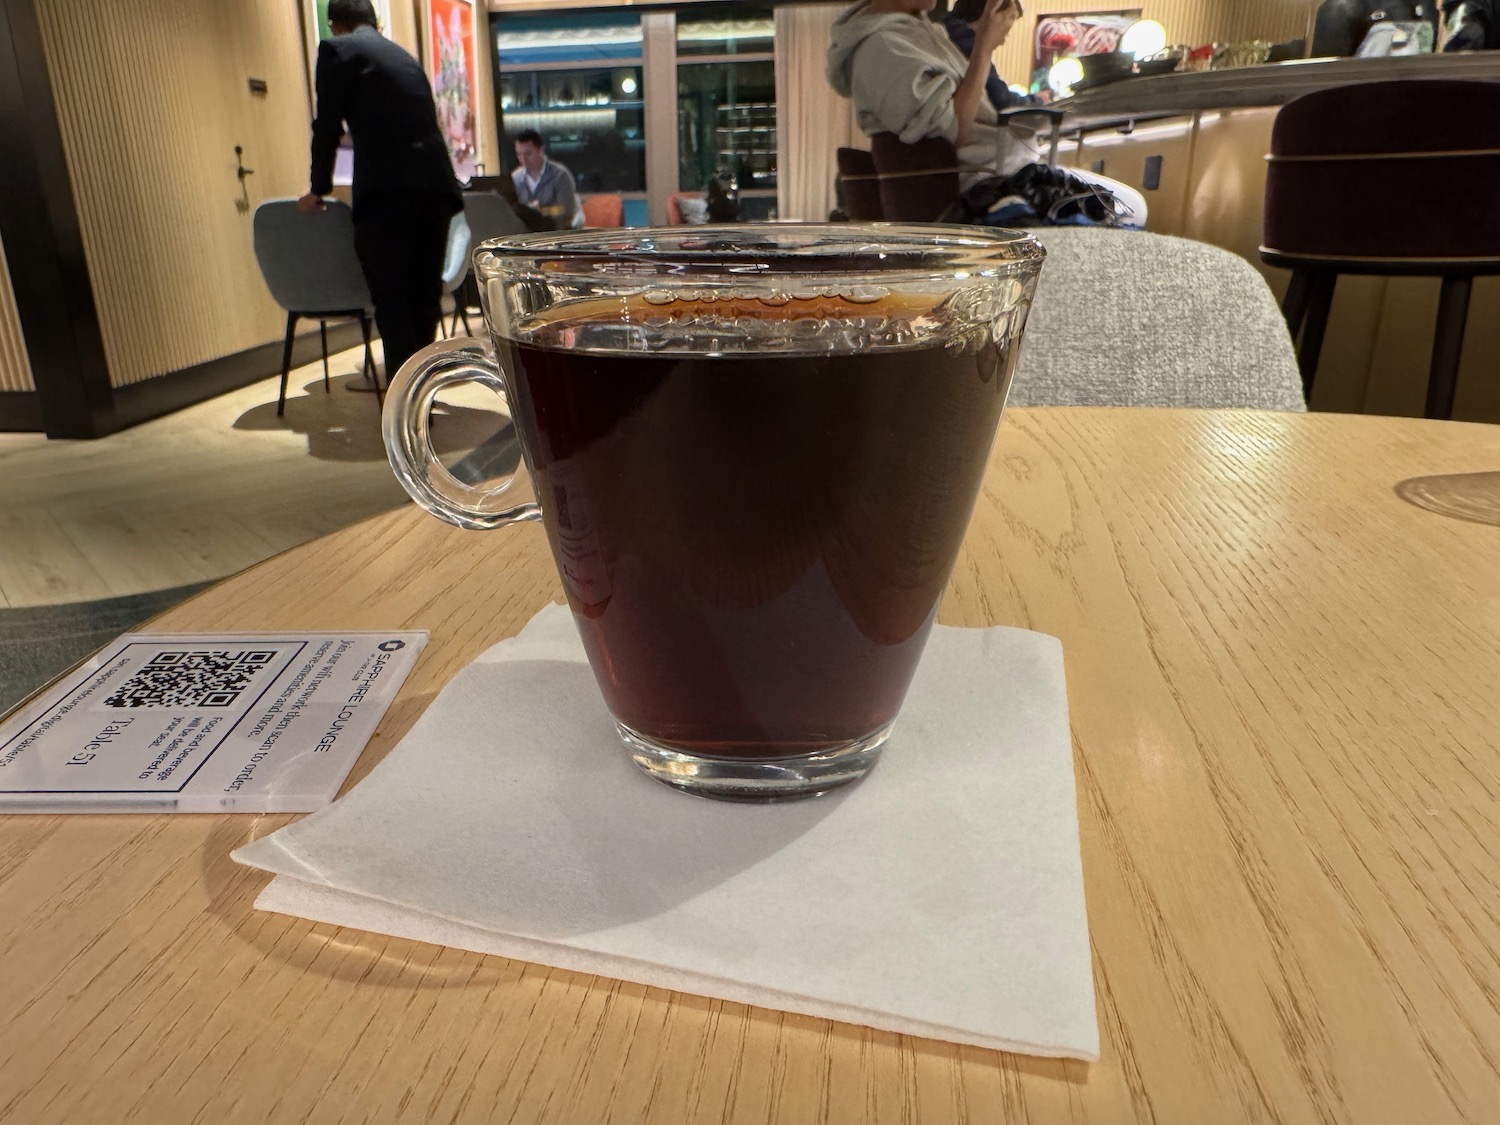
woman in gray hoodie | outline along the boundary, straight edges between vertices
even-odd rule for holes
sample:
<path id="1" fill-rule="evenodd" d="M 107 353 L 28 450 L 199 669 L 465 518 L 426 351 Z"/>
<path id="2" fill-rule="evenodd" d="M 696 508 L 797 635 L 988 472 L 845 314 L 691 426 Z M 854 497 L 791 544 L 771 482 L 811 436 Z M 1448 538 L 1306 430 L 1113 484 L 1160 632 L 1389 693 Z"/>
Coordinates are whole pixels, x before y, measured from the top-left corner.
<path id="1" fill-rule="evenodd" d="M 938 135 L 954 143 L 959 155 L 961 188 L 991 177 L 1003 178 L 1045 158 L 1035 133 L 1017 125 L 1003 125 L 984 91 L 991 58 L 1021 13 L 1016 0 L 994 0 L 974 23 L 975 45 L 969 58 L 953 45 L 943 28 L 926 17 L 935 0 L 859 0 L 835 21 L 827 59 L 827 74 L 834 91 L 854 101 L 858 126 L 868 135 L 891 131 L 907 144 Z M 1069 168 L 1070 172 L 1111 192 L 1124 207 L 1121 222 L 1144 226 L 1147 209 L 1143 197 L 1128 186 L 1090 172 Z"/>

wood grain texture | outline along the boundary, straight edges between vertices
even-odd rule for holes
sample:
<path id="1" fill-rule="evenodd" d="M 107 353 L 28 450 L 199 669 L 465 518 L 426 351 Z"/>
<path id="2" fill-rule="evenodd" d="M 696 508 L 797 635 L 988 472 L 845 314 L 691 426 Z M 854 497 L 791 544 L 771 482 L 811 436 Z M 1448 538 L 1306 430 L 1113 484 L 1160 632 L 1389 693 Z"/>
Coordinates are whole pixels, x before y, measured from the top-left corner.
<path id="1" fill-rule="evenodd" d="M 250 220 L 235 173 L 235 144 L 244 148 L 249 204 L 302 193 L 308 180 L 308 101 L 299 6 L 277 0 L 243 0 L 228 4 L 203 4 L 188 0 L 148 0 L 108 9 L 108 34 L 72 0 L 35 0 L 112 384 L 122 386 L 281 338 L 284 320 L 262 283 L 253 253 Z M 250 76 L 267 80 L 265 96 L 248 92 Z"/>
<path id="2" fill-rule="evenodd" d="M 30 391 L 36 389 L 15 301 L 13 285 L 2 244 L 0 246 L 0 391 Z"/>
<path id="3" fill-rule="evenodd" d="M 266 876 L 233 865 L 229 850 L 286 822 L 288 817 L 0 817 L 0 1120 L 33 1123 L 131 1120 L 241 1122 L 1336 1122 L 1493 1121 L 1500 1094 L 1500 530 L 1414 508 L 1392 490 L 1404 477 L 1492 470 L 1500 442 L 1494 427 L 1381 418 L 1091 409 L 1011 412 L 940 616 L 952 625 L 1020 624 L 1060 636 L 1066 656 L 1103 1057 L 1096 1065 L 1004 1055 L 736 1005 L 255 912 L 250 904 Z M 359 764 L 357 778 L 397 741 L 455 671 L 559 594 L 540 528 L 461 533 L 409 509 L 376 518 L 263 563 L 159 619 L 169 629 L 430 628 L 433 642 Z"/>

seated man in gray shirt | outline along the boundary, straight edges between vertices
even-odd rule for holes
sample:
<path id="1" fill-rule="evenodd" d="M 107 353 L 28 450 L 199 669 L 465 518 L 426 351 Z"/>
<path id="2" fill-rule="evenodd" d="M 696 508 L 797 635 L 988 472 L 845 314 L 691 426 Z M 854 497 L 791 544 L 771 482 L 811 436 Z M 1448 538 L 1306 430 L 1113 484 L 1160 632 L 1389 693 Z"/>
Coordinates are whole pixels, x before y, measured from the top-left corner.
<path id="1" fill-rule="evenodd" d="M 532 207 L 552 220 L 558 228 L 581 227 L 584 221 L 583 210 L 575 189 L 573 176 L 565 166 L 548 158 L 545 149 L 545 141 L 537 131 L 528 129 L 516 134 L 515 149 L 520 166 L 511 174 L 520 204 Z"/>

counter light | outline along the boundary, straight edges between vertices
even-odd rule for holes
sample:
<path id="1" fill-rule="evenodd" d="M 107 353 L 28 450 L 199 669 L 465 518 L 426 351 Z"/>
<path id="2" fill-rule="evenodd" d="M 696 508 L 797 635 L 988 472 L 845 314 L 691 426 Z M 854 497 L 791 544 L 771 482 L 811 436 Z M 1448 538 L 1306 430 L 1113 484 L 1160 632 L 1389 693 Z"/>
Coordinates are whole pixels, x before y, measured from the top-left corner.
<path id="1" fill-rule="evenodd" d="M 1119 50 L 1131 55 L 1138 60 L 1151 57 L 1164 50 L 1167 44 L 1167 38 L 1164 26 L 1156 20 L 1145 19 L 1135 21 L 1126 28 L 1119 42 Z"/>
<path id="2" fill-rule="evenodd" d="M 1047 83 L 1055 97 L 1063 98 L 1071 95 L 1073 86 L 1083 79 L 1084 73 L 1082 65 L 1076 57 L 1065 56 L 1057 59 L 1048 71 Z"/>

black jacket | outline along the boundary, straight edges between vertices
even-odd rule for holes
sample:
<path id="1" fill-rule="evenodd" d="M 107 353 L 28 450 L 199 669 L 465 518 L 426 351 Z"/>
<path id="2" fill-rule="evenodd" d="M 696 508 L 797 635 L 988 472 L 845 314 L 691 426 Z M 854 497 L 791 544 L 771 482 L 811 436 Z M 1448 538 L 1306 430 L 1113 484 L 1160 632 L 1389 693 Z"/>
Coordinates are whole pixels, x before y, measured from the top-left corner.
<path id="1" fill-rule="evenodd" d="M 1440 48 L 1445 52 L 1487 49 L 1500 49 L 1500 4 L 1495 0 L 1445 0 L 1443 11 L 1446 18 L 1445 33 L 1447 37 Z"/>
<path id="2" fill-rule="evenodd" d="M 1437 31 L 1437 0 L 1323 0 L 1315 16 L 1312 56 L 1317 57 L 1334 56 L 1353 57 L 1377 19 L 1408 21 L 1425 20 L 1432 24 L 1435 36 Z"/>
<path id="3" fill-rule="evenodd" d="M 346 124 L 354 145 L 353 204 L 356 215 L 367 202 L 391 195 L 441 197 L 454 213 L 462 207 L 462 195 L 438 126 L 431 85 L 415 58 L 369 26 L 320 42 L 316 71 L 317 116 L 313 124 L 310 185 L 314 194 L 330 193 L 336 152 Z"/>

